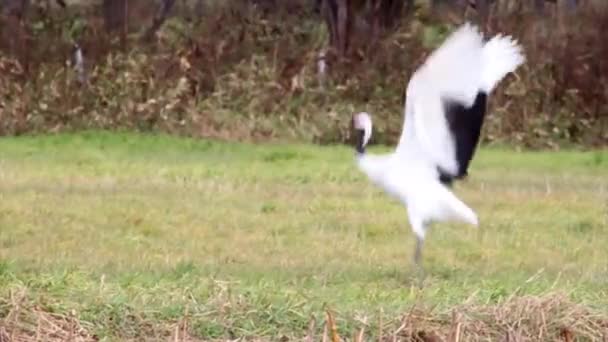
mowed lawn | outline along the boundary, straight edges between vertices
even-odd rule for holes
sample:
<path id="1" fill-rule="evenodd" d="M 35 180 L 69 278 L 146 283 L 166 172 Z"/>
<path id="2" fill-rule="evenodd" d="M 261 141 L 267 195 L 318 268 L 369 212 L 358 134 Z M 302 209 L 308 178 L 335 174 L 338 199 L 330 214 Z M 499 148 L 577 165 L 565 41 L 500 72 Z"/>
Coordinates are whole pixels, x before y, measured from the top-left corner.
<path id="1" fill-rule="evenodd" d="M 495 148 L 481 148 L 472 165 L 469 180 L 457 184 L 453 190 L 480 215 L 480 229 L 458 224 L 436 224 L 430 231 L 423 256 L 426 275 L 421 286 L 412 263 L 414 240 L 408 224 L 405 209 L 368 182 L 355 166 L 353 150 L 347 146 L 255 145 L 215 142 L 150 135 L 90 132 L 70 135 L 6 138 L 0 139 L 0 322 L 9 330 L 35 334 L 42 317 L 61 319 L 103 339 L 170 339 L 181 331 L 199 339 L 258 337 L 276 340 L 281 336 L 305 336 L 312 316 L 317 319 L 316 332 L 321 333 L 326 307 L 336 316 L 338 330 L 349 334 L 367 321 L 370 336 L 376 333 L 375 322 L 397 320 L 415 306 L 431 312 L 448 312 L 463 305 L 493 306 L 517 296 L 561 294 L 600 313 L 608 313 L 608 152 L 518 152 Z M 371 152 L 387 151 L 373 147 Z"/>

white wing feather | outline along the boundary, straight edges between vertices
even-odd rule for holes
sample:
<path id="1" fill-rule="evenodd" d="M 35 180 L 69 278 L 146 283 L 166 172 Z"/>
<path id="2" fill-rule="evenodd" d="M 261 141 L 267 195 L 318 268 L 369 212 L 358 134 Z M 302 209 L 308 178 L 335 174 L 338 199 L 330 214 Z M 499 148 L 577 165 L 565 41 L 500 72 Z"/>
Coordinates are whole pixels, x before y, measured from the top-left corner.
<path id="1" fill-rule="evenodd" d="M 482 62 L 483 37 L 476 27 L 466 23 L 451 34 L 439 48 L 432 53 L 417 71 L 418 76 L 410 81 L 418 83 L 425 82 L 425 90 L 434 89 L 438 95 L 448 96 L 462 102 L 467 106 L 472 105 L 479 90 L 482 76 Z M 414 83 L 413 88 L 420 87 Z"/>
<path id="2" fill-rule="evenodd" d="M 479 91 L 483 90 L 489 93 L 506 74 L 515 70 L 524 60 L 519 45 L 509 37 L 497 35 L 484 45 L 483 37 L 476 27 L 466 23 L 448 37 L 444 43 L 430 55 L 423 65 L 413 74 L 407 88 L 403 131 L 396 151 L 402 158 L 409 159 L 415 154 L 418 160 L 423 159 L 430 164 L 437 165 L 447 172 L 455 174 L 458 167 L 455 155 L 455 143 L 446 121 L 442 99 L 451 99 L 468 106 L 472 105 Z"/>
<path id="3" fill-rule="evenodd" d="M 482 52 L 483 70 L 481 84 L 482 89 L 489 94 L 506 74 L 513 71 L 523 63 L 525 62 L 525 58 L 522 52 L 521 46 L 509 36 L 497 35 L 490 40 L 485 44 Z"/>
<path id="4" fill-rule="evenodd" d="M 451 173 L 456 173 L 458 168 L 457 162 L 455 158 L 455 146 L 446 119 L 445 121 L 443 106 L 441 102 L 440 95 L 429 87 L 425 87 L 423 92 L 415 93 L 413 104 L 413 113 L 409 116 L 413 118 L 413 127 L 415 139 L 411 141 L 421 153 L 426 155 L 426 159 L 441 167 L 443 169 Z"/>

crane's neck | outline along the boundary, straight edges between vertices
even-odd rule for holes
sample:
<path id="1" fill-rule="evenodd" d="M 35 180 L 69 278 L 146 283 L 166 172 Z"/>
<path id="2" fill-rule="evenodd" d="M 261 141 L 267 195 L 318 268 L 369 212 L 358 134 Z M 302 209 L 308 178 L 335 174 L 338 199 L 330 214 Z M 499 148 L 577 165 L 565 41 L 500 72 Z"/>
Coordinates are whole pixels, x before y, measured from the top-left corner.
<path id="1" fill-rule="evenodd" d="M 362 129 L 358 130 L 356 130 L 356 143 L 355 148 L 358 155 L 362 155 L 365 154 L 365 131 Z"/>

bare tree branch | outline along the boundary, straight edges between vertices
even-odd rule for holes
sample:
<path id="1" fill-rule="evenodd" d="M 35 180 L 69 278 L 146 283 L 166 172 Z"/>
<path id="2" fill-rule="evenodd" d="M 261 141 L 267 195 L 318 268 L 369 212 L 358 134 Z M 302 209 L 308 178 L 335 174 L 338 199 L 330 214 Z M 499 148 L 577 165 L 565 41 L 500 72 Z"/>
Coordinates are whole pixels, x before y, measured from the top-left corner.
<path id="1" fill-rule="evenodd" d="M 337 0 L 337 31 L 339 39 L 338 42 L 338 51 L 343 57 L 346 53 L 349 45 L 349 41 L 350 16 L 350 1 L 346 0 Z"/>
<path id="2" fill-rule="evenodd" d="M 154 18 L 153 22 L 151 26 L 145 33 L 142 38 L 145 41 L 150 41 L 163 24 L 168 17 L 172 8 L 175 4 L 175 0 L 163 0 Z"/>

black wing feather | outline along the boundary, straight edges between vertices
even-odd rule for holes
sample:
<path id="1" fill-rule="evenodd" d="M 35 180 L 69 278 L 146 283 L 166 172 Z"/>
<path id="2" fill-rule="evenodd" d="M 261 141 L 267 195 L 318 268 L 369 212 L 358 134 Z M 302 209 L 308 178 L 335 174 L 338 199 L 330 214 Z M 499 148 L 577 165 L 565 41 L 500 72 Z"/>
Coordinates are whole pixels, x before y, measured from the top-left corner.
<path id="1" fill-rule="evenodd" d="M 457 174 L 453 175 L 438 168 L 440 182 L 446 185 L 450 186 L 454 179 L 460 179 L 467 176 L 468 167 L 476 150 L 486 112 L 487 104 L 487 94 L 484 92 L 479 92 L 476 97 L 472 107 L 465 107 L 462 103 L 451 100 L 444 100 L 444 112 L 451 132 L 455 140 L 456 154 L 456 158 L 458 166 Z"/>

